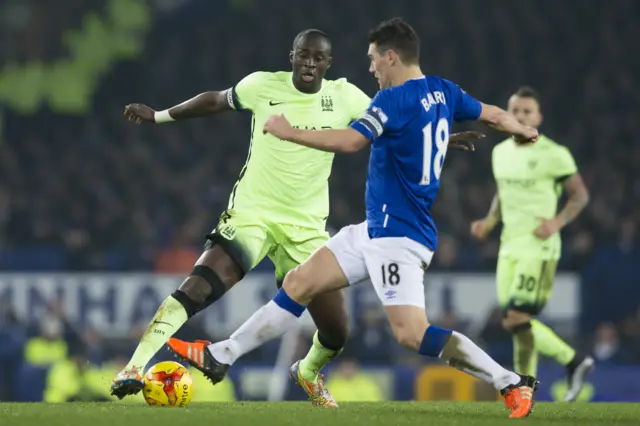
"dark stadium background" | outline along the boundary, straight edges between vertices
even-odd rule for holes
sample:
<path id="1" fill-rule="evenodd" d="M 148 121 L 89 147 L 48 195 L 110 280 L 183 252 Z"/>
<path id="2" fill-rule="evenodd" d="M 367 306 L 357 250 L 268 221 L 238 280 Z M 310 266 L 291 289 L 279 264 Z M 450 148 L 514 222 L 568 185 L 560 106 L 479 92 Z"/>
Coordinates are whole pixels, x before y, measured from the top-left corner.
<path id="1" fill-rule="evenodd" d="M 640 111 L 640 60 L 636 50 L 640 34 L 640 2 L 633 0 L 589 0 L 576 2 L 551 0 L 346 1 L 170 0 L 0 0 L 0 324 L 0 400 L 39 400 L 60 383 L 51 372 L 58 363 L 87 378 L 75 396 L 104 399 L 111 373 L 130 355 L 141 329 L 169 287 L 173 287 L 200 252 L 204 234 L 214 226 L 247 156 L 250 117 L 237 113 L 180 123 L 136 127 L 122 118 L 123 106 L 138 101 L 162 110 L 205 90 L 226 89 L 251 71 L 289 69 L 288 54 L 294 35 L 303 28 L 318 27 L 331 35 L 334 45 L 334 62 L 328 78 L 346 77 L 371 95 L 377 87 L 367 71 L 366 31 L 380 20 L 395 16 L 407 17 L 422 37 L 422 69 L 452 79 L 480 100 L 504 106 L 509 95 L 521 85 L 531 85 L 540 91 L 545 119 L 541 131 L 570 148 L 592 195 L 590 205 L 565 231 L 561 273 L 576 289 L 547 320 L 570 342 L 595 354 L 599 364 L 584 399 L 640 401 L 640 233 L 640 150 L 637 128 Z M 495 189 L 491 178 L 490 151 L 500 137 L 492 132 L 473 154 L 452 151 L 447 158 L 441 193 L 433 210 L 442 242 L 431 269 L 444 283 L 435 321 L 470 333 L 504 364 L 510 363 L 510 338 L 498 329 L 499 315 L 487 305 L 476 308 L 490 313 L 482 324 L 473 322 L 458 283 L 483 277 L 490 282 L 497 255 L 497 232 L 488 244 L 476 244 L 469 236 L 470 221 L 485 215 Z M 376 378 L 386 398 L 411 399 L 421 361 L 394 347 L 374 301 L 360 288 L 353 310 L 354 333 L 344 358 L 358 360 L 363 375 Z M 331 183 L 331 229 L 363 220 L 363 190 L 367 153 L 336 157 Z M 259 383 L 270 371 L 280 347 L 278 342 L 255 353 L 233 374 L 236 398 L 265 398 L 246 382 Z M 225 337 L 228 329 L 221 326 L 242 307 L 238 299 L 224 299 L 211 313 L 191 322 L 182 333 L 193 337 Z M 543 397 L 550 399 L 561 385 L 562 371 L 543 362 L 540 375 L 548 380 Z M 163 275 L 127 275 L 136 273 L 177 274 L 161 290 L 154 284 Z M 266 261 L 254 275 L 255 282 L 273 279 Z M 112 323 L 128 326 L 128 333 L 103 331 Z M 256 295 L 257 287 L 241 284 L 234 292 Z M 260 287 L 260 300 L 271 295 L 271 282 Z M 303 332 L 297 352 L 305 351 L 310 335 Z M 563 316 L 564 303 L 578 308 Z M 119 301 L 134 306 L 124 313 Z M 301 397 L 292 390 L 286 397 Z"/>

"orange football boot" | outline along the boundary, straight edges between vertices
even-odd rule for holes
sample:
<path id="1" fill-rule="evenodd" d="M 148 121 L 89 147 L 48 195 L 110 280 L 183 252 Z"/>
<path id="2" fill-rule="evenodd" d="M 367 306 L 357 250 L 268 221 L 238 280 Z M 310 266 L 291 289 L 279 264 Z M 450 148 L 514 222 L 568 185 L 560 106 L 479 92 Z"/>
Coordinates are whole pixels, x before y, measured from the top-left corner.
<path id="1" fill-rule="evenodd" d="M 207 347 L 212 342 L 204 340 L 197 340 L 194 342 L 187 342 L 172 337 L 168 342 L 169 349 L 180 359 L 186 362 L 203 373 L 206 378 L 210 380 L 212 384 L 216 384 L 223 380 L 230 366 L 219 362 L 215 359 Z"/>
<path id="2" fill-rule="evenodd" d="M 507 408 L 512 411 L 508 418 L 523 418 L 529 416 L 532 411 L 535 401 L 535 396 L 539 383 L 534 377 L 530 376 L 518 375 L 522 378 L 517 384 L 511 385 L 502 390 L 501 393 L 503 395 Z"/>

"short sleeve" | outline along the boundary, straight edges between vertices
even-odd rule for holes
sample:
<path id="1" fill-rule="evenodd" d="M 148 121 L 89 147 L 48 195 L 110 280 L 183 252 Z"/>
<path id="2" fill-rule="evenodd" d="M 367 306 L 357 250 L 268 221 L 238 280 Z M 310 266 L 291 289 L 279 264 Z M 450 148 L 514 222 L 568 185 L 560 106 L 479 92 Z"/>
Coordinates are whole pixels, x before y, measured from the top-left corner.
<path id="1" fill-rule="evenodd" d="M 477 120 L 481 113 L 482 108 L 481 103 L 462 89 L 456 84 L 445 79 L 444 82 L 447 87 L 451 97 L 454 101 L 454 111 L 453 120 L 458 121 Z"/>
<path id="2" fill-rule="evenodd" d="M 238 111 L 247 110 L 253 110 L 257 103 L 260 91 L 264 83 L 266 72 L 255 72 L 246 76 L 227 92 L 227 100 L 230 106 Z"/>
<path id="3" fill-rule="evenodd" d="M 384 91 L 379 91 L 371 102 L 369 107 L 361 117 L 351 124 L 351 127 L 365 136 L 368 140 L 373 140 L 381 136 L 391 123 L 389 114 L 393 111 L 388 94 Z"/>
<path id="4" fill-rule="evenodd" d="M 360 118 L 364 115 L 368 108 L 371 103 L 371 98 L 356 86 L 350 83 L 347 83 L 346 88 L 346 99 L 347 105 L 351 120 L 356 120 Z"/>
<path id="5" fill-rule="evenodd" d="M 562 181 L 577 173 L 578 169 L 575 161 L 569 149 L 563 146 L 559 146 L 553 156 L 553 161 L 549 164 L 551 167 L 550 171 L 556 180 Z"/>

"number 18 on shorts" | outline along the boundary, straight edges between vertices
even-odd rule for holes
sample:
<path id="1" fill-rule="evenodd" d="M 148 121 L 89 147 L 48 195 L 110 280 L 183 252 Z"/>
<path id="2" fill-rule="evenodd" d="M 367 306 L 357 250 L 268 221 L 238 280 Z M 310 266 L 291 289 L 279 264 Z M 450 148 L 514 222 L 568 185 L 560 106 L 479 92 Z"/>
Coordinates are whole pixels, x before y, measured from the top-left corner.
<path id="1" fill-rule="evenodd" d="M 350 285 L 355 285 L 370 280 L 379 298 L 384 306 L 409 305 L 424 308 L 425 302 L 423 278 L 426 267 L 431 261 L 434 253 L 426 247 L 408 238 L 402 237 L 390 237 L 373 239 L 369 237 L 366 222 L 345 227 L 325 244 L 334 254 Z"/>

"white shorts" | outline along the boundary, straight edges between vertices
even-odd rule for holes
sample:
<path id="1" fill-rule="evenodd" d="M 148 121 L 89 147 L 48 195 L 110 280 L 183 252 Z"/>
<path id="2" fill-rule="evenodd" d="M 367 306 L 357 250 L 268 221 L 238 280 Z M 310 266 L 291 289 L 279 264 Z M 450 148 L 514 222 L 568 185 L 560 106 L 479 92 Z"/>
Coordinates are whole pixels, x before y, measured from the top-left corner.
<path id="1" fill-rule="evenodd" d="M 423 245 L 406 237 L 392 237 L 371 239 L 368 234 L 367 222 L 358 224 L 345 227 L 326 243 L 326 247 L 333 252 L 350 285 L 355 285 L 370 279 L 379 298 L 385 306 L 401 305 L 410 305 L 425 308 L 424 286 L 423 282 L 425 269 L 430 263 L 434 253 Z"/>

